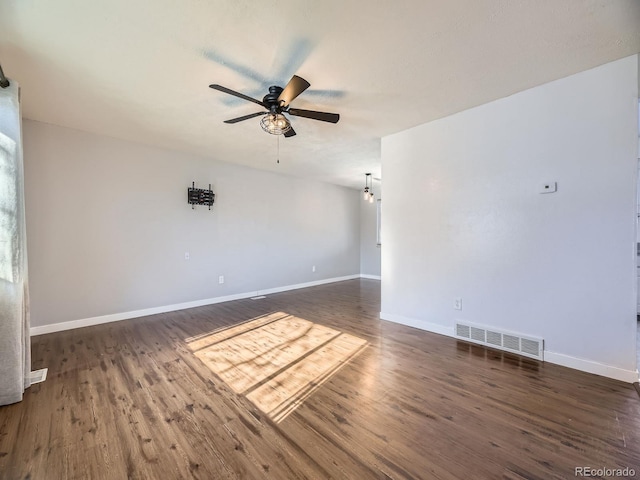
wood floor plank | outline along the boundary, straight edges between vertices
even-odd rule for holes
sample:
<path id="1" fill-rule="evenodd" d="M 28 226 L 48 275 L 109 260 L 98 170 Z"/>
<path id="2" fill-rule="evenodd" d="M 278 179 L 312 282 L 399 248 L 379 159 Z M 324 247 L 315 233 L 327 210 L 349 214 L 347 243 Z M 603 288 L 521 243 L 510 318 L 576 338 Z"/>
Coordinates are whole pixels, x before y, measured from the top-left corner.
<path id="1" fill-rule="evenodd" d="M 261 300 L 242 300 L 36 337 L 32 339 L 33 369 L 49 367 L 48 380 L 27 390 L 23 402 L 0 408 L 0 479 L 275 479 L 527 479 L 572 479 L 575 467 L 633 468 L 640 476 L 640 399 L 632 385 L 493 350 L 380 320 L 379 281 L 360 279 L 271 295 Z"/>

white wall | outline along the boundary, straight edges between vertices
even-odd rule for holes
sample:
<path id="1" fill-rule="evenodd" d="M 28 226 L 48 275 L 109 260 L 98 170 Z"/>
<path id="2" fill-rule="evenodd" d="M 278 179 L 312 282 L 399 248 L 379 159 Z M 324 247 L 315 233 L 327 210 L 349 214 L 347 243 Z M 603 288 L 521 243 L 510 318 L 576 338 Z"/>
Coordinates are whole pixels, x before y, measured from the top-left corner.
<path id="1" fill-rule="evenodd" d="M 33 326 L 41 326 L 273 288 L 359 274 L 359 196 L 355 190 L 289 177 L 32 121 L 24 121 L 24 138 L 28 242 Z M 212 183 L 216 198 L 212 211 L 200 206 L 193 211 L 186 201 L 187 188 L 194 180 L 199 188 Z M 218 275 L 225 275 L 225 284 L 218 284 Z M 184 260 L 188 250 L 191 260 Z"/>
<path id="2" fill-rule="evenodd" d="M 381 246 L 377 246 L 377 199 L 370 203 L 362 198 L 362 192 L 360 192 L 360 197 L 359 201 L 360 205 L 360 271 L 363 276 L 379 278 L 381 269 Z M 379 188 L 375 192 L 377 196 L 381 193 Z"/>
<path id="3" fill-rule="evenodd" d="M 451 336 L 456 318 L 545 338 L 545 360 L 629 381 L 637 379 L 635 360 L 636 301 L 635 250 L 635 211 L 637 140 L 638 56 L 633 56 L 384 138 L 382 142 L 382 169 L 385 182 L 382 265 L 382 317 Z M 557 181 L 558 191 L 554 194 L 538 194 L 539 185 L 546 181 Z M 463 311 L 453 310 L 453 297 L 463 297 Z"/>

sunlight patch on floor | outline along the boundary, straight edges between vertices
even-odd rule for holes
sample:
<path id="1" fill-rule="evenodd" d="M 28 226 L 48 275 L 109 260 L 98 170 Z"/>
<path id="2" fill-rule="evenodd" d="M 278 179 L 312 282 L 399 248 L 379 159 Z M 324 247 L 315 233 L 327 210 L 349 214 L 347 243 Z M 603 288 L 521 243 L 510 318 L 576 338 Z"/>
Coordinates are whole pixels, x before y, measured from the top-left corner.
<path id="1" fill-rule="evenodd" d="M 232 327 L 217 330 L 210 333 L 187 339 L 188 346 L 201 361 L 237 393 L 244 395 L 276 422 L 282 421 L 334 374 L 365 348 L 367 344 L 365 340 L 313 322 L 281 312 L 275 312 Z"/>

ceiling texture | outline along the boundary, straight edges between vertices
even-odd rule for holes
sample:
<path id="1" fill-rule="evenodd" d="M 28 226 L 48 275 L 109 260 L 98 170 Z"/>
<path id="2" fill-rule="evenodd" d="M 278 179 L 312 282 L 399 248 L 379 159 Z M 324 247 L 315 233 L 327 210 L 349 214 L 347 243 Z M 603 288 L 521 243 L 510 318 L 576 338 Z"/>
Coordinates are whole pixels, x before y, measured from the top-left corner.
<path id="1" fill-rule="evenodd" d="M 639 52 L 640 52 L 640 1 L 636 0 L 387 0 L 260 0 L 111 0 L 107 2 L 80 0 L 0 0 L 0 62 L 6 75 L 22 85 L 23 114 L 26 118 L 254 167 L 355 188 L 362 188 L 366 171 L 380 177 L 380 141 L 381 137 Z M 294 73 L 310 81 L 311 87 L 292 102 L 292 107 L 340 113 L 338 125 L 297 117 L 290 119 L 298 135 L 287 139 L 262 132 L 259 117 L 230 126 L 222 121 L 258 111 L 259 106 L 208 88 L 213 82 L 262 100 L 271 84 L 284 87 Z"/>

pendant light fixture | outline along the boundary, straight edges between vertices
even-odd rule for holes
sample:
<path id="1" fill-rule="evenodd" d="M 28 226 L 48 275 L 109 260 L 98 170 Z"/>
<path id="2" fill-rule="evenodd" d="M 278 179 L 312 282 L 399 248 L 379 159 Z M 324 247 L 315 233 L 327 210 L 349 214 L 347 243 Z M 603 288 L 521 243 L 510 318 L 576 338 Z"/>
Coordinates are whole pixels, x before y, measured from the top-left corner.
<path id="1" fill-rule="evenodd" d="M 372 186 L 372 180 L 371 173 L 366 173 L 365 176 L 365 181 L 364 196 L 364 200 L 373 203 L 374 199 L 374 194 Z"/>
<path id="2" fill-rule="evenodd" d="M 1 65 L 0 68 L 0 88 L 6 88 L 10 86 L 10 82 L 9 81 L 5 76 L 3 72 Z"/>

